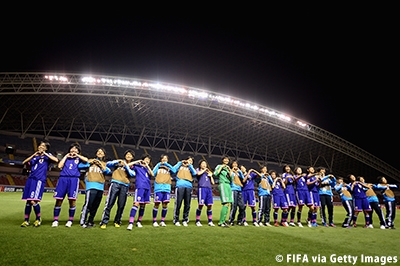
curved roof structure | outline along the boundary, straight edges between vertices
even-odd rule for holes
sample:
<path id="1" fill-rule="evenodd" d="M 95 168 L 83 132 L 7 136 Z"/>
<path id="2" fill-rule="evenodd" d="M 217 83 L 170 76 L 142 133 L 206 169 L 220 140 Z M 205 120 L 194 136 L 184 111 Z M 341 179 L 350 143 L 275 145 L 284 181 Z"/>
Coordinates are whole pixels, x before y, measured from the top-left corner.
<path id="1" fill-rule="evenodd" d="M 22 138 L 26 136 L 36 136 L 47 139 L 61 139 L 67 141 L 81 141 L 85 143 L 98 143 L 141 148 L 159 149 L 211 156 L 225 154 L 235 158 L 269 164 L 324 167 L 337 176 L 344 176 L 351 173 L 372 177 L 383 174 L 400 182 L 399 171 L 378 158 L 347 141 L 318 127 L 288 116 L 276 110 L 226 95 L 200 89 L 154 81 L 112 76 L 90 75 L 59 73 L 38 73 L 0 73 L 0 133 L 16 135 Z"/>

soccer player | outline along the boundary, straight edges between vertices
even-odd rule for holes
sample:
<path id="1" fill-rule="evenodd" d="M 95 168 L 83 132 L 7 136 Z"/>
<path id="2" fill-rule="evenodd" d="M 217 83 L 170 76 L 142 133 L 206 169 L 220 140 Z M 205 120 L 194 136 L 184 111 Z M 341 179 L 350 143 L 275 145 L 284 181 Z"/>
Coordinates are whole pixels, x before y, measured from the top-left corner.
<path id="1" fill-rule="evenodd" d="M 226 222 L 226 217 L 228 213 L 229 209 L 229 205 L 231 205 L 233 201 L 232 195 L 232 191 L 230 183 L 231 183 L 231 178 L 230 174 L 231 170 L 229 166 L 230 161 L 229 157 L 224 155 L 222 158 L 222 163 L 216 166 L 214 171 L 214 175 L 219 181 L 218 190 L 219 188 L 221 202 L 222 206 L 220 213 L 220 219 L 217 226 L 226 227 L 230 227 Z"/>
<path id="2" fill-rule="evenodd" d="M 239 209 L 238 214 L 237 220 L 237 224 L 240 225 L 248 226 L 247 221 L 245 225 L 243 220 L 245 208 L 242 195 L 243 180 L 244 178 L 242 171 L 239 169 L 237 161 L 233 161 L 231 165 L 231 170 L 230 174 L 231 178 L 231 186 L 233 201 L 229 218 L 229 224 L 233 227 L 237 209 Z"/>
<path id="3" fill-rule="evenodd" d="M 343 178 L 339 177 L 337 180 L 337 183 L 334 188 L 339 194 L 341 198 L 342 204 L 344 208 L 346 211 L 346 215 L 344 220 L 342 224 L 342 227 L 347 228 L 351 228 L 350 224 L 351 224 L 353 218 L 354 208 L 353 199 L 351 193 L 350 194 L 351 188 L 349 184 L 344 183 Z"/>
<path id="4" fill-rule="evenodd" d="M 377 214 L 380 221 L 380 228 L 382 229 L 386 229 L 386 224 L 384 216 L 379 204 L 379 200 L 376 194 L 373 189 L 373 185 L 371 184 L 367 184 L 369 187 L 365 192 L 369 203 L 371 207 L 373 211 L 372 211 L 370 213 L 370 221 L 369 228 L 373 228 L 373 212 L 374 210 L 376 214 Z M 360 177 L 360 182 L 365 183 L 365 179 L 362 177 Z"/>
<path id="5" fill-rule="evenodd" d="M 154 197 L 153 220 L 153 226 L 156 227 L 160 226 L 164 227 L 166 226 L 165 222 L 165 218 L 168 210 L 168 204 L 170 201 L 170 196 L 172 180 L 172 176 L 176 174 L 175 169 L 172 165 L 168 163 L 168 156 L 163 154 L 160 158 L 160 160 L 154 168 L 153 173 L 155 178 L 154 187 Z M 158 209 L 160 204 L 162 204 L 161 220 L 159 225 L 157 222 Z"/>
<path id="6" fill-rule="evenodd" d="M 286 164 L 283 168 L 282 180 L 284 181 L 286 187 L 284 191 L 285 196 L 288 203 L 288 211 L 290 214 L 290 220 L 289 225 L 291 226 L 295 226 L 294 222 L 296 207 L 296 202 L 295 191 L 294 187 L 295 183 L 294 173 L 292 171 L 290 166 Z"/>
<path id="7" fill-rule="evenodd" d="M 81 148 L 78 143 L 74 143 L 70 146 L 69 151 L 59 162 L 58 166 L 61 170 L 59 179 L 53 196 L 56 200 L 54 211 L 54 220 L 51 227 L 58 227 L 59 221 L 59 215 L 61 211 L 61 207 L 64 199 L 66 195 L 68 195 L 69 205 L 69 218 L 65 226 L 70 228 L 72 225 L 76 209 L 76 201 L 78 196 L 80 171 L 82 164 L 87 162 L 89 159 L 81 155 Z"/>
<path id="8" fill-rule="evenodd" d="M 105 159 L 106 153 L 105 149 L 100 148 L 96 151 L 94 159 L 89 159 L 85 166 L 87 171 L 85 177 L 86 191 L 84 204 L 82 208 L 80 219 L 80 225 L 85 228 L 92 228 L 94 225 L 94 219 L 102 199 L 104 190 L 105 176 L 111 173 L 111 171 L 106 165 Z"/>
<path id="9" fill-rule="evenodd" d="M 259 209 L 258 214 L 258 220 L 257 222 L 259 226 L 271 226 L 270 223 L 271 200 L 271 186 L 273 182 L 270 176 L 268 175 L 266 166 L 261 166 L 260 169 L 260 174 L 255 180 L 258 184 Z"/>
<path id="10" fill-rule="evenodd" d="M 151 184 L 150 180 L 152 176 L 154 176 L 153 172 L 149 165 L 151 162 L 151 155 L 147 154 L 142 154 L 141 159 L 130 163 L 132 165 L 136 175 L 135 188 L 135 195 L 132 207 L 130 213 L 129 224 L 126 230 L 132 230 L 133 228 L 134 219 L 139 208 L 138 220 L 136 224 L 137 228 L 142 228 L 142 220 L 145 210 L 145 206 L 150 203 L 151 191 Z"/>
<path id="11" fill-rule="evenodd" d="M 297 216 L 297 224 L 299 227 L 303 227 L 301 220 L 303 206 L 306 205 L 309 209 L 308 213 L 309 213 L 309 220 L 311 219 L 311 215 L 313 208 L 314 208 L 310 197 L 310 193 L 308 189 L 307 183 L 306 174 L 302 172 L 302 168 L 300 167 L 296 167 L 294 171 L 295 175 L 294 176 L 296 183 L 296 191 L 295 189 L 298 207 Z M 310 225 L 311 227 L 311 222 Z"/>
<path id="12" fill-rule="evenodd" d="M 252 213 L 252 222 L 254 226 L 259 227 L 259 225 L 257 222 L 256 202 L 255 195 L 255 186 L 254 181 L 257 177 L 261 175 L 260 173 L 253 169 L 250 169 L 247 173 L 246 169 L 247 170 L 245 166 L 241 164 L 240 168 L 244 176 L 243 182 L 244 184 L 242 190 L 242 194 L 244 205 L 244 211 L 243 224 L 245 225 L 247 224 L 246 213 L 246 206 L 250 206 Z"/>
<path id="13" fill-rule="evenodd" d="M 365 191 L 366 190 L 370 188 L 370 185 L 367 185 L 361 182 L 360 183 L 359 176 L 357 179 L 354 175 L 350 174 L 348 178 L 351 182 L 351 189 L 354 200 L 354 208 L 353 223 L 353 227 L 357 227 L 356 223 L 358 216 L 359 212 L 364 212 L 365 218 L 365 228 L 369 228 L 370 220 L 370 213 L 372 209 L 368 201 Z"/>
<path id="14" fill-rule="evenodd" d="M 207 168 L 207 162 L 204 160 L 200 160 L 199 166 L 196 170 L 196 174 L 198 182 L 198 194 L 197 192 L 198 200 L 198 207 L 196 211 L 196 226 L 202 226 L 200 219 L 201 212 L 204 205 L 206 204 L 207 208 L 208 226 L 215 226 L 212 220 L 212 209 L 213 203 L 212 186 L 214 183 L 213 175 L 212 171 Z"/>
<path id="15" fill-rule="evenodd" d="M 320 200 L 319 191 L 319 187 L 321 180 L 321 178 L 319 174 L 315 173 L 315 171 L 314 167 L 309 166 L 307 170 L 308 173 L 306 177 L 307 181 L 307 185 L 309 190 L 311 202 L 312 202 L 313 208 L 310 210 L 308 220 L 308 226 L 311 227 L 318 227 L 318 225 L 316 221 L 317 219 L 317 212 L 321 205 Z"/>
<path id="16" fill-rule="evenodd" d="M 386 178 L 382 176 L 378 176 L 378 184 L 374 186 L 374 189 L 382 191 L 383 193 L 384 200 L 386 212 L 386 225 L 391 229 L 395 229 L 394 224 L 395 217 L 396 213 L 396 203 L 394 194 L 391 188 L 396 188 L 397 190 L 398 186 L 394 184 L 388 184 Z"/>
<path id="17" fill-rule="evenodd" d="M 284 194 L 285 184 L 281 177 L 278 176 L 276 171 L 272 170 L 269 173 L 273 181 L 272 186 L 271 184 L 272 191 L 273 207 L 274 211 L 273 215 L 274 221 L 274 226 L 279 226 L 278 219 L 278 211 L 280 207 L 282 210 L 281 221 L 281 225 L 285 227 L 288 227 L 287 221 L 288 213 L 288 204 L 287 202 Z"/>
<path id="18" fill-rule="evenodd" d="M 114 219 L 114 227 L 120 228 L 122 221 L 122 217 L 124 209 L 126 204 L 127 198 L 127 194 L 129 190 L 130 182 L 130 178 L 134 177 L 136 174 L 135 172 L 129 164 L 132 162 L 135 156 L 135 152 L 129 149 L 124 152 L 124 160 L 119 159 L 110 161 L 106 163 L 106 166 L 111 169 L 113 169 L 112 175 L 111 184 L 109 188 L 109 192 L 106 199 L 105 206 L 102 216 L 100 226 L 101 229 L 106 229 L 108 222 L 109 222 L 111 210 L 117 200 L 117 210 Z"/>
<path id="19" fill-rule="evenodd" d="M 24 190 L 22 196 L 22 200 L 26 201 L 24 213 L 24 221 L 21 225 L 21 227 L 26 227 L 30 225 L 29 218 L 33 207 L 33 211 L 34 210 L 36 217 L 34 224 L 35 228 L 41 225 L 41 207 L 39 203 L 42 199 L 44 188 L 45 183 L 47 178 L 47 173 L 49 166 L 51 162 L 57 163 L 58 159 L 50 153 L 48 152 L 50 145 L 48 142 L 42 141 L 37 148 L 37 151 L 23 161 L 23 164 L 28 164 L 30 167 L 30 173 L 25 185 Z"/>
<path id="20" fill-rule="evenodd" d="M 193 166 L 194 158 L 189 155 L 185 160 L 179 161 L 174 167 L 176 174 L 175 204 L 174 209 L 174 215 L 173 222 L 176 226 L 180 226 L 179 220 L 179 216 L 182 203 L 184 204 L 182 224 L 184 226 L 188 226 L 190 209 L 192 189 L 193 189 L 193 179 L 196 175 L 196 171 Z"/>
<path id="21" fill-rule="evenodd" d="M 327 175 L 326 174 L 326 169 L 324 168 L 320 168 L 319 173 L 321 180 L 320 184 L 319 193 L 321 204 L 320 214 L 321 216 L 323 226 L 327 226 L 336 227 L 333 221 L 333 196 L 332 189 L 336 184 L 336 180 L 335 176 L 331 174 Z M 326 218 L 325 207 L 327 208 L 328 214 L 328 223 Z"/>

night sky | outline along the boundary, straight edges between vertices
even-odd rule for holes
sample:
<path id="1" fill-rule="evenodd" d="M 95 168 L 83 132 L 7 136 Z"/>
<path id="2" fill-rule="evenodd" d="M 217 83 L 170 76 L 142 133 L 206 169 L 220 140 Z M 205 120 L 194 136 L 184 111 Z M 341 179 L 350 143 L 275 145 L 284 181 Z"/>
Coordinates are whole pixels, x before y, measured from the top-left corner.
<path id="1" fill-rule="evenodd" d="M 210 90 L 241 98 L 278 110 L 329 131 L 369 152 L 400 170 L 400 163 L 397 154 L 400 146 L 397 140 L 398 130 L 397 90 L 398 46 L 395 18 L 385 9 L 374 12 L 374 6 L 369 11 L 356 9 L 328 13 L 324 11 L 316 14 L 309 11 L 276 13 L 271 11 L 251 19 L 244 16 L 231 16 L 224 19 L 205 16 L 201 18 L 179 17 L 124 16 L 110 15 L 96 18 L 79 16 L 68 19 L 64 16 L 36 16 L 22 18 L 24 27 L 3 21 L 1 48 L 0 72 L 27 71 L 56 71 L 89 74 L 103 74 L 155 80 Z"/>

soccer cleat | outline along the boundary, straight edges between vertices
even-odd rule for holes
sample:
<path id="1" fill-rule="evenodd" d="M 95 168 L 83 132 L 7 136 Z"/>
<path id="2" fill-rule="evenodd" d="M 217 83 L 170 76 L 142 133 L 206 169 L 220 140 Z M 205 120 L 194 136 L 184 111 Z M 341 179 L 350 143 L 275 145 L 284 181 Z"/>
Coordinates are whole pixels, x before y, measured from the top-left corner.
<path id="1" fill-rule="evenodd" d="M 136 225 L 138 228 L 142 228 L 143 226 L 139 220 L 136 224 Z"/>
<path id="2" fill-rule="evenodd" d="M 369 223 L 368 228 L 374 228 L 372 224 L 370 224 Z"/>
<path id="3" fill-rule="evenodd" d="M 153 223 L 153 227 L 158 227 L 159 225 L 155 220 Z"/>
<path id="4" fill-rule="evenodd" d="M 270 227 L 271 227 L 273 226 L 269 223 L 265 223 L 265 226 Z"/>
<path id="5" fill-rule="evenodd" d="M 357 227 L 357 224 L 355 223 L 354 222 L 352 226 L 355 228 Z"/>
<path id="6" fill-rule="evenodd" d="M 322 226 L 327 227 L 329 226 L 324 222 L 323 221 Z"/>
<path id="7" fill-rule="evenodd" d="M 386 228 L 383 224 L 382 226 L 381 224 L 380 229 L 386 229 Z"/>
<path id="8" fill-rule="evenodd" d="M 107 224 L 103 224 L 99 227 L 102 229 L 106 229 L 107 228 Z"/>
<path id="9" fill-rule="evenodd" d="M 208 225 L 209 226 L 214 227 L 215 226 L 213 222 L 209 222 Z"/>
<path id="10" fill-rule="evenodd" d="M 161 227 L 166 227 L 167 226 L 164 221 L 161 221 L 160 224 Z"/>
<path id="11" fill-rule="evenodd" d="M 259 227 L 264 227 L 265 225 L 261 222 L 258 223 Z"/>
<path id="12" fill-rule="evenodd" d="M 201 227 L 202 225 L 200 221 L 197 221 L 195 224 L 196 226 Z"/>
<path id="13" fill-rule="evenodd" d="M 176 226 L 178 227 L 182 225 L 178 222 L 176 222 L 175 225 Z"/>
<path id="14" fill-rule="evenodd" d="M 122 226 L 118 223 L 114 223 L 114 227 L 116 228 L 120 228 Z"/>
<path id="15" fill-rule="evenodd" d="M 92 228 L 96 225 L 93 223 L 88 223 L 86 226 L 86 228 Z"/>
<path id="16" fill-rule="evenodd" d="M 289 226 L 287 222 L 283 222 L 280 224 L 284 227 L 288 227 Z"/>
<path id="17" fill-rule="evenodd" d="M 275 227 L 279 227 L 280 226 L 278 222 L 275 222 L 274 225 Z"/>
<path id="18" fill-rule="evenodd" d="M 21 227 L 26 227 L 30 226 L 30 223 L 28 221 L 24 221 L 21 225 Z"/>
<path id="19" fill-rule="evenodd" d="M 334 223 L 330 223 L 329 226 L 335 228 L 336 228 L 336 225 Z"/>
<path id="20" fill-rule="evenodd" d="M 127 225 L 127 230 L 130 230 L 130 232 L 133 228 L 133 224 L 131 223 L 129 223 L 128 227 Z"/>
<path id="21" fill-rule="evenodd" d="M 244 221 L 242 225 L 245 226 L 249 226 L 247 222 L 248 221 Z"/>
<path id="22" fill-rule="evenodd" d="M 222 222 L 224 223 L 218 224 L 218 226 L 226 228 L 229 228 L 229 226 L 226 222 Z"/>
<path id="23" fill-rule="evenodd" d="M 72 221 L 66 221 L 68 222 L 64 225 L 69 228 L 72 226 Z"/>
<path id="24" fill-rule="evenodd" d="M 182 224 L 183 226 L 187 227 L 188 225 L 187 221 L 183 221 Z"/>
<path id="25" fill-rule="evenodd" d="M 318 227 L 319 226 L 316 222 L 312 222 L 311 225 L 313 227 Z"/>
<path id="26" fill-rule="evenodd" d="M 310 227 L 312 227 L 311 221 L 307 220 L 306 223 L 307 221 L 307 226 Z"/>
<path id="27" fill-rule="evenodd" d="M 52 227 L 58 227 L 59 223 L 58 221 L 53 221 L 52 223 Z"/>
<path id="28" fill-rule="evenodd" d="M 34 227 L 39 227 L 41 224 L 41 219 L 37 220 L 35 220 L 34 225 L 33 223 Z"/>
<path id="29" fill-rule="evenodd" d="M 299 222 L 297 223 L 298 227 L 301 227 L 302 229 L 303 226 L 301 222 Z"/>
<path id="30" fill-rule="evenodd" d="M 289 226 L 294 227 L 296 226 L 294 222 L 291 222 L 290 221 Z"/>
<path id="31" fill-rule="evenodd" d="M 258 227 L 260 226 L 257 222 L 253 222 L 253 226 Z"/>

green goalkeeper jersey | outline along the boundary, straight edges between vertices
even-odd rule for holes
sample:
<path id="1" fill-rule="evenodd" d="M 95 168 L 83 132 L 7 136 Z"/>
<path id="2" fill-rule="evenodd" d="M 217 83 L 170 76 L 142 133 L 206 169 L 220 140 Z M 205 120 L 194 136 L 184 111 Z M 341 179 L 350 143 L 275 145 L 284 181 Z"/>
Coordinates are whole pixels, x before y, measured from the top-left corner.
<path id="1" fill-rule="evenodd" d="M 215 168 L 214 175 L 216 177 L 219 179 L 219 183 L 224 183 L 229 184 L 231 183 L 230 172 L 228 167 L 222 164 L 220 165 L 219 165 Z M 222 167 L 223 167 L 220 172 L 219 169 Z"/>

